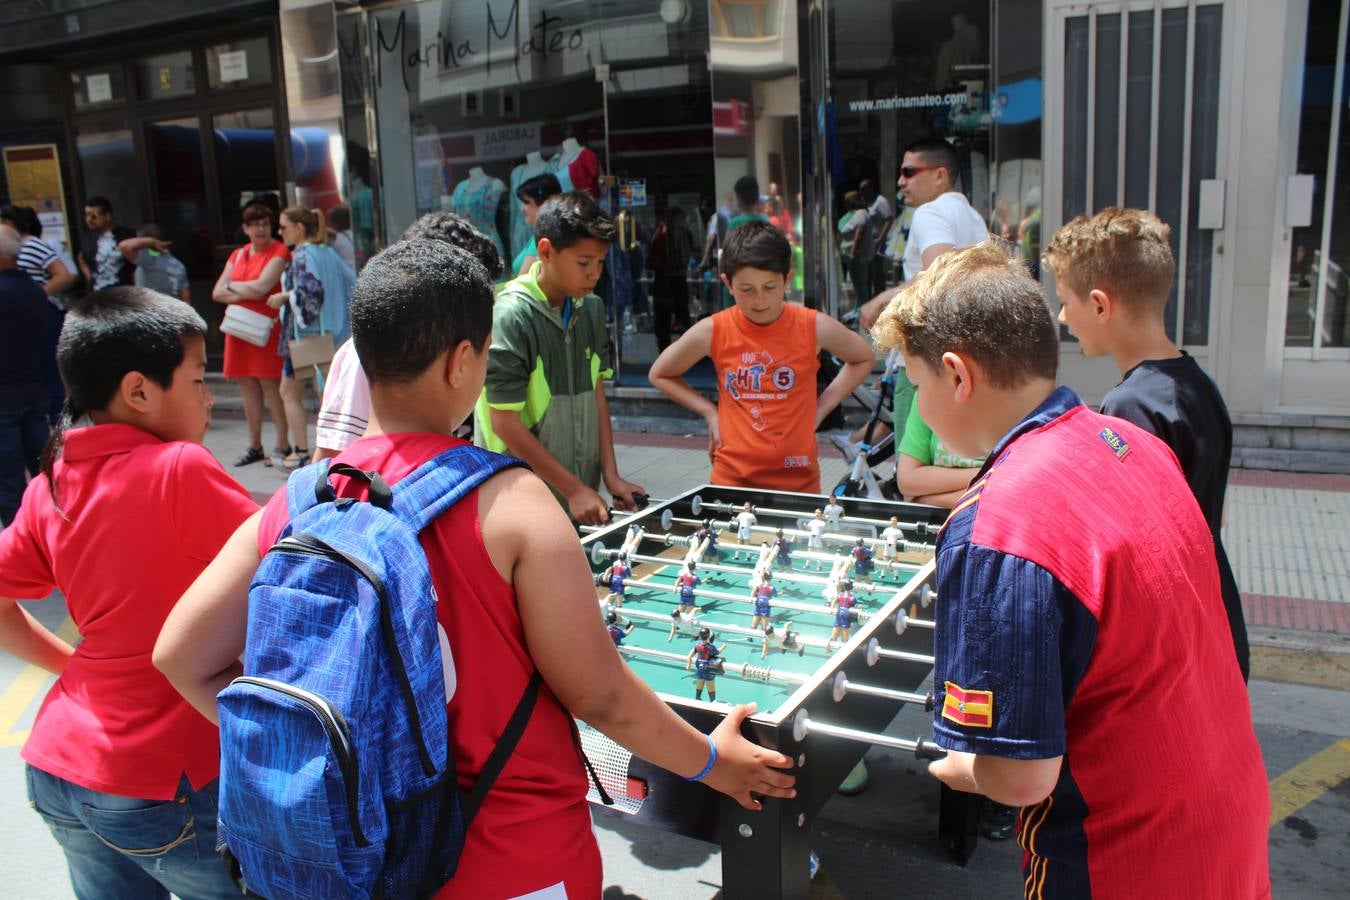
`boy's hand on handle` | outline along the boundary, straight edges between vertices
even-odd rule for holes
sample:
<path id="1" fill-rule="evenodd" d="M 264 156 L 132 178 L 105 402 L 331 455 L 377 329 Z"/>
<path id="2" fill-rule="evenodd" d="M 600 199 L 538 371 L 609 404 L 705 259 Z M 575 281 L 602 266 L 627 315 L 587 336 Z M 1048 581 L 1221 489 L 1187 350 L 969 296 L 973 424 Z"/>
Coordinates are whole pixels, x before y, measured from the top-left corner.
<path id="1" fill-rule="evenodd" d="M 568 495 L 567 500 L 568 511 L 572 519 L 582 524 L 589 525 L 603 525 L 609 521 L 608 507 L 605 501 L 598 492 L 584 485 L 580 485 L 574 492 Z"/>
<path id="2" fill-rule="evenodd" d="M 711 787 L 730 796 L 747 809 L 760 810 L 763 806 L 754 795 L 787 798 L 796 797 L 795 776 L 782 771 L 793 767 L 791 758 L 781 753 L 758 746 L 741 736 L 740 729 L 744 720 L 756 711 L 756 704 L 735 705 L 712 734 L 718 750 L 718 757 L 712 772 L 703 780 Z"/>
<path id="3" fill-rule="evenodd" d="M 626 511 L 636 511 L 642 508 L 638 500 L 638 496 L 646 497 L 647 491 L 639 485 L 627 481 L 617 475 L 611 478 L 607 476 L 604 480 L 605 486 L 613 498 L 615 505 L 619 508 Z"/>

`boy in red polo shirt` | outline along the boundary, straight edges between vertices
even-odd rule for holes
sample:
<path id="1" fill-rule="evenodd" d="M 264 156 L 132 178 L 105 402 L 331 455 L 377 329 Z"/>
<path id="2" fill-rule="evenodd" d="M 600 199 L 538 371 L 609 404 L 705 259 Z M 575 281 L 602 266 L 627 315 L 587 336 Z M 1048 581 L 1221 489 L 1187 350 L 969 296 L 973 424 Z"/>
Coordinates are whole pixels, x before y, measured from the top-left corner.
<path id="1" fill-rule="evenodd" d="M 212 400 L 204 382 L 206 325 L 190 306 L 143 288 L 115 287 L 88 296 L 66 315 L 57 358 L 67 388 L 64 429 L 54 434 L 44 455 L 43 474 L 29 483 L 16 520 L 0 534 L 0 647 L 60 676 L 45 698 L 21 755 L 27 760 L 29 799 L 63 846 L 75 895 L 80 898 L 237 897 L 238 892 L 214 850 L 218 749 L 217 728 L 183 700 L 151 665 L 150 654 L 168 611 L 256 505 L 201 444 Z M 13 599 L 41 599 L 60 589 L 83 640 L 75 649 L 45 628 Z M 93 425 L 69 427 L 87 414 Z"/>
<path id="2" fill-rule="evenodd" d="M 1168 446 L 1136 425 L 1092 412 L 1066 387 L 1056 388 L 1057 333 L 1037 282 L 995 242 L 948 253 L 907 286 L 883 313 L 873 332 L 880 344 L 902 350 L 924 420 L 954 453 L 988 459 L 938 535 L 935 622 L 935 738 L 950 753 L 929 771 L 949 786 L 1023 808 L 1019 825 L 1027 898 L 1179 897 L 1233 900 L 1270 897 L 1267 857 L 1269 795 L 1245 686 L 1233 659 L 1213 542 L 1208 526 Z"/>
<path id="3" fill-rule="evenodd" d="M 461 789 L 472 789 L 531 675 L 539 671 L 544 684 L 521 737 L 471 823 L 457 870 L 438 897 L 599 897 L 602 888 L 600 855 L 591 829 L 586 776 L 572 733 L 571 713 L 656 765 L 715 787 L 755 810 L 760 796 L 793 796 L 792 776 L 772 769 L 791 766 L 790 758 L 746 742 L 737 731 L 753 707 L 735 707 L 712 735 L 703 735 L 679 718 L 623 661 L 595 608 L 594 580 L 567 516 L 540 478 L 518 467 L 491 476 L 420 533 L 436 591 L 436 615 L 448 641 L 443 656 L 452 752 Z M 365 265 L 352 296 L 353 341 L 371 384 L 372 416 L 365 434 L 334 460 L 379 473 L 391 485 L 446 450 L 464 444 L 451 433 L 472 411 L 485 379 L 493 313 L 492 279 L 480 263 L 463 250 L 435 240 L 398 242 Z M 155 651 L 155 663 L 204 715 L 216 717 L 216 694 L 243 670 L 238 660 L 246 638 L 249 582 L 262 557 L 288 522 L 284 489 L 261 512 L 244 523 L 168 619 Z M 334 474 L 338 496 L 360 497 L 365 485 Z"/>

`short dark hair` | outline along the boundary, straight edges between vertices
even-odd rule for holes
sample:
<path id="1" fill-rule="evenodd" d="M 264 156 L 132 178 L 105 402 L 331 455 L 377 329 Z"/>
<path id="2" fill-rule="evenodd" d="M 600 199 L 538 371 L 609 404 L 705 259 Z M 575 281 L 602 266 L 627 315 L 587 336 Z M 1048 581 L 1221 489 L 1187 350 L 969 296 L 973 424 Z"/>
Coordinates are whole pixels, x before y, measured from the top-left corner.
<path id="1" fill-rule="evenodd" d="M 7 205 L 0 208 L 0 219 L 10 221 L 20 234 L 26 236 L 41 236 L 42 230 L 42 224 L 35 210 L 31 207 Z"/>
<path id="2" fill-rule="evenodd" d="M 743 268 L 756 268 L 786 276 L 791 268 L 792 248 L 784 235 L 777 228 L 766 222 L 751 221 L 741 225 L 728 233 L 721 256 L 720 271 L 730 279 Z"/>
<path id="3" fill-rule="evenodd" d="M 408 227 L 401 236 L 401 240 L 434 240 L 446 243 L 466 251 L 480 262 L 494 281 L 500 277 L 504 270 L 503 261 L 495 243 L 462 217 L 451 212 L 434 212 L 423 215 Z"/>
<path id="4" fill-rule="evenodd" d="M 162 231 L 158 225 L 153 223 L 147 223 L 140 226 L 137 230 L 137 236 L 142 237 L 150 237 L 159 240 L 163 240 L 163 235 Z"/>
<path id="5" fill-rule="evenodd" d="M 757 179 L 751 175 L 744 175 L 734 183 L 733 191 L 739 204 L 745 208 L 752 208 L 759 202 L 760 191 Z"/>
<path id="6" fill-rule="evenodd" d="M 535 234 L 540 239 L 547 239 L 555 249 L 564 250 L 574 245 L 580 240 L 590 238 L 608 243 L 614 238 L 616 231 L 613 221 L 599 206 L 593 198 L 582 192 L 567 192 L 549 198 L 542 206 L 535 220 Z"/>
<path id="7" fill-rule="evenodd" d="M 248 224 L 259 221 L 266 220 L 272 228 L 276 226 L 278 213 L 269 204 L 259 201 L 252 201 L 245 205 L 241 214 L 241 222 Z"/>
<path id="8" fill-rule="evenodd" d="M 1002 389 L 1017 388 L 1037 378 L 1055 379 L 1058 360 L 1058 333 L 1038 282 L 1031 277 L 1024 262 L 1011 253 L 1008 244 L 993 240 L 945 253 L 913 279 L 888 303 L 871 332 L 882 349 L 898 348 L 938 371 L 944 352 L 964 353 L 980 365 L 992 386 Z"/>
<path id="9" fill-rule="evenodd" d="M 909 144 L 904 151 L 921 157 L 932 166 L 945 168 L 948 172 L 949 181 L 954 185 L 959 179 L 961 174 L 961 161 L 956 149 L 947 141 L 941 138 L 924 138 Z"/>
<path id="10" fill-rule="evenodd" d="M 531 200 L 536 204 L 540 204 L 549 198 L 562 193 L 562 187 L 556 176 L 551 173 L 543 173 L 526 179 L 516 188 L 515 195 L 520 201 Z"/>
<path id="11" fill-rule="evenodd" d="M 493 280 L 481 262 L 471 252 L 444 241 L 419 239 L 399 241 L 367 262 L 353 288 L 350 307 L 353 342 L 365 373 L 372 383 L 409 383 L 418 377 L 443 353 L 467 339 L 475 349 L 481 351 L 492 328 Z"/>
<path id="12" fill-rule="evenodd" d="M 105 214 L 112 214 L 113 210 L 112 204 L 108 198 L 102 195 L 95 195 L 88 198 L 85 203 L 85 207 L 94 207 L 99 209 Z"/>
<path id="13" fill-rule="evenodd" d="M 164 389 L 171 388 L 174 372 L 185 358 L 184 339 L 205 336 L 208 327 L 203 319 L 190 305 L 144 287 L 115 286 L 92 293 L 71 303 L 57 344 L 56 359 L 66 393 L 61 426 L 52 432 L 42 456 L 42 470 L 47 476 L 54 501 L 57 495 L 51 473 L 62 444 L 62 431 L 84 415 L 108 408 L 128 372 L 139 372 Z"/>
<path id="14" fill-rule="evenodd" d="M 330 208 L 327 213 L 328 223 L 332 231 L 345 231 L 351 228 L 351 217 L 349 208 L 341 203 Z"/>

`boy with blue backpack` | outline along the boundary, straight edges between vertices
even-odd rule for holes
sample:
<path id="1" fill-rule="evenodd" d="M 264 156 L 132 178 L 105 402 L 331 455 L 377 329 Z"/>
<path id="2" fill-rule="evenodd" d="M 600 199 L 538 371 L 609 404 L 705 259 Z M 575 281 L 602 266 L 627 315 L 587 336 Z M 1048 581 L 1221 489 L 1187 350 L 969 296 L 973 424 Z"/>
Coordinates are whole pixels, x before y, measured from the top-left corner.
<path id="1" fill-rule="evenodd" d="M 793 796 L 788 757 L 749 744 L 737 731 L 753 707 L 736 707 L 713 735 L 701 735 L 672 712 L 622 661 L 594 609 L 593 580 L 570 523 L 541 481 L 512 461 L 449 436 L 471 411 L 483 385 L 492 317 L 492 279 L 477 261 L 459 249 L 430 241 L 399 242 L 365 265 L 352 296 L 354 344 L 371 383 L 372 413 L 367 433 L 336 458 L 298 471 L 264 511 L 248 520 L 183 599 L 156 646 L 155 663 L 198 709 L 222 722 L 222 833 L 249 887 L 264 895 L 514 897 L 539 892 L 590 898 L 601 894 L 601 867 L 586 800 L 587 779 L 571 713 L 654 763 L 732 795 L 750 809 L 760 806 L 755 796 Z"/>
<path id="2" fill-rule="evenodd" d="M 42 473 L 29 483 L 16 519 L 0 533 L 0 648 L 59 676 L 44 700 L 23 749 L 30 803 L 62 845 L 75 897 L 121 900 L 178 896 L 187 900 L 239 896 L 215 850 L 219 749 L 217 728 L 184 701 L 150 664 L 151 649 L 172 606 L 256 505 L 203 446 L 212 400 L 204 381 L 206 324 L 190 306 L 142 287 L 112 287 L 78 300 L 67 313 L 56 356 L 66 391 L 63 421 L 43 453 Z M 53 634 L 11 598 L 41 600 L 60 590 L 81 641 L 73 648 L 64 633 Z"/>

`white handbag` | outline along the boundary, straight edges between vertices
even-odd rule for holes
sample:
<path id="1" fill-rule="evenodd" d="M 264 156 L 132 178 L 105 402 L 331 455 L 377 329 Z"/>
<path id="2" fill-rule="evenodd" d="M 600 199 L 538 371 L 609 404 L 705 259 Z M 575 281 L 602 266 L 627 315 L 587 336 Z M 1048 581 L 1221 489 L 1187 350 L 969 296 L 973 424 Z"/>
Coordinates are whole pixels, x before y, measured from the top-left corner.
<path id="1" fill-rule="evenodd" d="M 227 306 L 220 328 L 222 333 L 234 336 L 256 346 L 263 347 L 268 346 L 271 331 L 276 319 L 246 308 L 238 303 L 233 303 Z"/>

